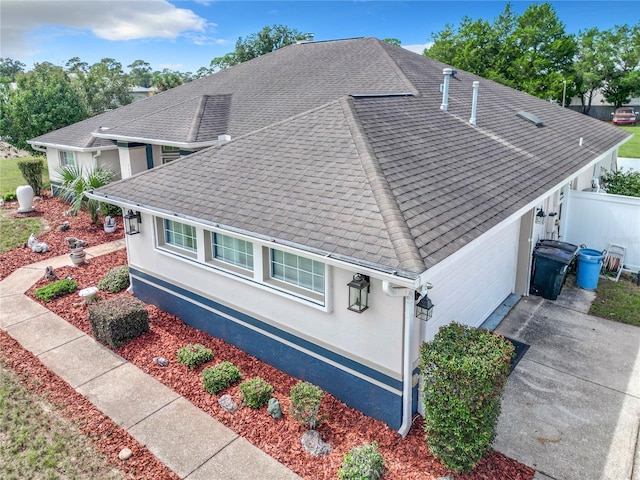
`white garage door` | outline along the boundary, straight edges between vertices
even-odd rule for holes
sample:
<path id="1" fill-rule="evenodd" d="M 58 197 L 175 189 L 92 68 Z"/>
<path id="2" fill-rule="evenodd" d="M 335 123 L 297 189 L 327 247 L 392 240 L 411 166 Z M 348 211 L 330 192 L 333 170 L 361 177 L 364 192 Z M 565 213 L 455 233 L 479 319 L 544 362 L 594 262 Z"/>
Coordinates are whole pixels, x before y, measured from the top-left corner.
<path id="1" fill-rule="evenodd" d="M 435 305 L 433 317 L 422 329 L 423 341 L 431 340 L 440 327 L 453 321 L 473 326 L 479 326 L 500 304 L 508 296 L 513 292 L 515 283 L 520 220 L 518 220 L 497 232 L 489 232 L 467 251 L 456 259 L 442 262 L 432 268 L 433 276 L 428 274 L 428 279 L 434 285 L 429 295 Z"/>

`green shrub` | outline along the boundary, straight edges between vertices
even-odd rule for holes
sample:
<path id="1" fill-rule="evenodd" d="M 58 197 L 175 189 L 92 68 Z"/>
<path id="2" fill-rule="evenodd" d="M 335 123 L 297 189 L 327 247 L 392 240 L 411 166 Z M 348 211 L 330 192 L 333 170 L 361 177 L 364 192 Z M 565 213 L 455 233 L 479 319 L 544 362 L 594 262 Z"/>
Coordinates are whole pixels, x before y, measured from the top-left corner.
<path id="1" fill-rule="evenodd" d="M 630 170 L 626 173 L 621 170 L 610 173 L 608 172 L 601 176 L 602 187 L 606 190 L 607 193 L 621 195 L 636 197 L 640 197 L 640 172 Z"/>
<path id="2" fill-rule="evenodd" d="M 42 159 L 34 159 L 36 160 L 18 161 L 17 165 L 21 172 L 25 180 L 32 188 L 35 196 L 40 196 L 43 188 L 43 178 L 44 164 Z"/>
<path id="3" fill-rule="evenodd" d="M 104 216 L 109 216 L 114 217 L 122 215 L 122 208 L 116 205 L 108 203 L 100 202 L 100 213 Z"/>
<path id="4" fill-rule="evenodd" d="M 98 282 L 98 288 L 101 290 L 105 290 L 114 293 L 120 292 L 129 286 L 129 269 L 128 265 L 116 267 L 108 271 L 105 277 Z"/>
<path id="5" fill-rule="evenodd" d="M 324 396 L 324 392 L 318 387 L 308 382 L 299 382 L 291 388 L 290 395 L 291 405 L 289 411 L 292 417 L 311 429 L 315 429 L 326 417 L 319 416 L 321 402 Z"/>
<path id="6" fill-rule="evenodd" d="M 217 365 L 204 369 L 201 374 L 203 381 L 203 385 L 206 391 L 213 395 L 226 388 L 232 384 L 240 380 L 242 376 L 239 369 L 230 362 L 226 361 Z"/>
<path id="7" fill-rule="evenodd" d="M 177 353 L 177 358 L 178 362 L 184 364 L 192 370 L 200 365 L 212 360 L 214 356 L 212 350 L 200 344 L 189 344 L 180 348 Z"/>
<path id="8" fill-rule="evenodd" d="M 63 280 L 56 281 L 38 289 L 34 293 L 36 297 L 46 302 L 48 302 L 55 298 L 63 296 L 67 294 L 75 292 L 79 286 L 74 280 L 68 279 L 61 279 Z"/>
<path id="9" fill-rule="evenodd" d="M 3 195 L 2 199 L 6 202 L 13 201 L 17 199 L 17 195 L 14 193 L 8 193 L 4 195 Z"/>
<path id="10" fill-rule="evenodd" d="M 119 296 L 98 303 L 89 307 L 89 321 L 92 333 L 95 339 L 116 349 L 131 339 L 149 331 L 148 312 L 143 302 L 128 296 Z"/>
<path id="11" fill-rule="evenodd" d="M 252 408 L 259 408 L 268 403 L 269 400 L 273 391 L 273 387 L 266 381 L 260 377 L 256 377 L 241 383 L 239 387 L 242 394 L 244 404 L 245 404 Z"/>
<path id="12" fill-rule="evenodd" d="M 375 441 L 370 444 L 366 443 L 360 447 L 353 447 L 349 452 L 345 454 L 341 467 L 338 472 L 338 478 L 341 480 L 377 480 L 381 478 L 385 469 L 385 461 L 378 449 L 378 445 Z"/>
<path id="13" fill-rule="evenodd" d="M 502 337 L 485 330 L 453 323 L 441 328 L 432 342 L 421 345 L 421 371 L 424 381 L 423 394 L 426 440 L 432 454 L 438 457 L 448 469 L 458 472 L 471 470 L 489 449 L 495 436 L 495 429 L 500 410 L 500 399 L 506 380 L 514 350 L 513 345 Z"/>

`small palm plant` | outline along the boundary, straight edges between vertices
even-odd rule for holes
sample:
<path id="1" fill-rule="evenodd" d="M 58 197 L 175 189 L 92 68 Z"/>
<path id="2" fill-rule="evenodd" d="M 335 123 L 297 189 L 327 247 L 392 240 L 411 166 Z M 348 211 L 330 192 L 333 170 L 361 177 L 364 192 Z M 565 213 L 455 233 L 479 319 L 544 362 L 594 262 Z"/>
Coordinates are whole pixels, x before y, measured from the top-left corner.
<path id="1" fill-rule="evenodd" d="M 62 186 L 60 189 L 60 196 L 71 204 L 71 211 L 72 215 L 76 215 L 85 206 L 93 224 L 99 224 L 100 202 L 86 197 L 85 192 L 94 189 L 102 187 L 110 183 L 114 175 L 110 170 L 103 168 L 95 168 L 89 171 L 85 174 L 84 170 L 73 165 L 66 165 L 57 169 L 58 174 L 62 177 Z"/>

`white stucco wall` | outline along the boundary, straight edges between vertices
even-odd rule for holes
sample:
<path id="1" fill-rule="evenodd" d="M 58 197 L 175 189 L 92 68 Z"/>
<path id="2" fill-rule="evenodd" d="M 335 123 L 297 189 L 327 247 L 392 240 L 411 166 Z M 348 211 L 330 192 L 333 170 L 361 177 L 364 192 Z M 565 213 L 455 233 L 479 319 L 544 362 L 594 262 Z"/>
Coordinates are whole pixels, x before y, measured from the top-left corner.
<path id="1" fill-rule="evenodd" d="M 481 240 L 468 249 L 463 254 L 447 259 L 426 272 L 429 282 L 434 286 L 428 293 L 435 306 L 432 319 L 422 325 L 422 341 L 430 341 L 441 326 L 449 324 L 453 321 L 473 326 L 479 326 L 500 304 L 513 291 L 515 284 L 520 223 L 518 219 L 502 229 L 497 229 L 484 235 Z"/>
<path id="2" fill-rule="evenodd" d="M 154 235 L 155 227 L 151 214 L 142 214 L 141 234 L 127 237 L 130 265 L 135 268 L 183 287 L 270 324 L 320 345 L 344 356 L 373 367 L 400 380 L 402 369 L 403 297 L 387 297 L 382 290 L 382 283 L 379 279 L 371 278 L 369 309 L 360 314 L 348 310 L 348 291 L 347 284 L 358 270 L 348 270 L 335 266 L 328 266 L 326 272 L 328 283 L 326 295 L 328 305 L 326 309 L 249 280 L 237 277 L 151 247 L 156 244 Z M 318 257 L 314 260 L 325 261 L 324 257 Z"/>
<path id="3" fill-rule="evenodd" d="M 73 151 L 75 164 L 78 168 L 82 168 L 86 171 L 99 167 L 107 168 L 114 173 L 116 179 L 120 179 L 120 169 L 117 149 L 108 149 L 106 150 L 100 150 L 98 156 L 98 151 L 85 152 Z M 60 181 L 61 178 L 57 171 L 60 166 L 60 154 L 61 150 L 53 147 L 47 147 L 46 151 L 47 163 L 49 172 L 49 176 L 52 181 Z"/>

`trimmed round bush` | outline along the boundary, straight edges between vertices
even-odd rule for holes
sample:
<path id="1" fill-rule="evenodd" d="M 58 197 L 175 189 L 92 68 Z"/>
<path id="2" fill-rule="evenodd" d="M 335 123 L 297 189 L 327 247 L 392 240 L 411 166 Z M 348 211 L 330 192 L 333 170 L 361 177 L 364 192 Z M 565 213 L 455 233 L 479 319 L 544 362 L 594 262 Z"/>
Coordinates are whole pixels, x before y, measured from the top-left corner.
<path id="1" fill-rule="evenodd" d="M 235 365 L 228 361 L 224 361 L 217 365 L 204 369 L 201 374 L 203 381 L 203 385 L 206 391 L 213 395 L 233 384 L 242 378 L 240 370 Z"/>
<path id="2" fill-rule="evenodd" d="M 371 444 L 367 443 L 360 447 L 353 447 L 349 452 L 345 454 L 341 467 L 338 472 L 338 478 L 341 480 L 377 480 L 381 478 L 385 470 L 385 463 L 384 458 L 379 451 L 377 442 L 373 441 Z"/>
<path id="3" fill-rule="evenodd" d="M 104 278 L 99 281 L 98 286 L 99 289 L 108 291 L 112 293 L 116 293 L 121 291 L 128 287 L 130 282 L 129 271 L 128 265 L 116 267 L 108 271 Z"/>
<path id="4" fill-rule="evenodd" d="M 425 430 L 427 443 L 432 454 L 438 457 L 446 467 L 456 472 L 471 471 L 489 449 L 495 436 L 495 430 L 500 410 L 501 397 L 514 351 L 513 344 L 502 337 L 486 330 L 453 323 L 441 328 L 432 341 L 421 345 L 421 370 L 423 377 L 423 401 L 425 408 Z"/>
<path id="5" fill-rule="evenodd" d="M 182 364 L 186 365 L 189 369 L 193 370 L 200 365 L 212 360 L 214 357 L 212 350 L 201 344 L 189 344 L 180 348 L 177 353 L 177 361 Z"/>
<path id="6" fill-rule="evenodd" d="M 250 407 L 257 409 L 268 403 L 269 400 L 273 391 L 273 387 L 265 380 L 260 377 L 255 377 L 251 379 L 241 383 L 239 387 L 243 397 L 243 403 Z"/>

